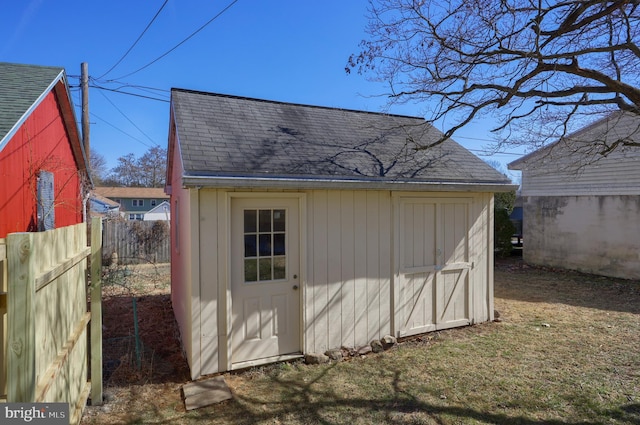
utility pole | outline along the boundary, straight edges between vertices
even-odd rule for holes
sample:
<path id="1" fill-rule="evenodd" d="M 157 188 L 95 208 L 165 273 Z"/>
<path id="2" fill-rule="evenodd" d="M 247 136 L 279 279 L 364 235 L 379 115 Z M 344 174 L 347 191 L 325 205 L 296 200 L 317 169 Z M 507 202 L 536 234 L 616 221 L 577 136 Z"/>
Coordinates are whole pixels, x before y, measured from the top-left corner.
<path id="1" fill-rule="evenodd" d="M 89 110 L 89 87 L 88 64 L 84 61 L 81 65 L 81 76 L 82 108 L 81 126 L 82 128 L 82 141 L 85 154 L 86 168 L 86 193 L 83 193 L 83 210 L 84 220 L 87 225 L 88 239 L 91 240 L 91 235 L 90 204 L 89 200 L 91 191 L 90 176 L 91 175 L 90 168 L 90 133 Z"/>
<path id="2" fill-rule="evenodd" d="M 81 120 L 82 124 L 82 140 L 87 162 L 87 168 L 90 169 L 90 134 L 89 111 L 89 87 L 88 64 L 84 61 L 81 65 L 81 80 L 82 102 L 82 116 Z"/>

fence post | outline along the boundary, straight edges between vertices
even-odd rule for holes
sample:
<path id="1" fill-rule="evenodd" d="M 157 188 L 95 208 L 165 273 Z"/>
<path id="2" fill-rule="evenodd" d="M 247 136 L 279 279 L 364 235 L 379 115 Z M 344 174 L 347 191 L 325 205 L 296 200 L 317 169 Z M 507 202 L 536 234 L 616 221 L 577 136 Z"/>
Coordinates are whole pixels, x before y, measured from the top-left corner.
<path id="1" fill-rule="evenodd" d="M 7 247 L 8 277 L 8 327 L 7 402 L 31 402 L 35 401 L 36 381 L 35 358 L 35 261 L 33 254 L 34 244 L 33 233 L 16 233 L 7 235 L 6 241 Z"/>
<path id="2" fill-rule="evenodd" d="M 102 405 L 103 401 L 103 382 L 102 359 L 102 316 L 101 293 L 102 242 L 102 222 L 100 218 L 93 218 L 91 226 L 91 289 L 90 293 L 91 307 L 90 335 L 91 345 L 91 358 L 90 362 L 91 368 L 91 405 Z"/>

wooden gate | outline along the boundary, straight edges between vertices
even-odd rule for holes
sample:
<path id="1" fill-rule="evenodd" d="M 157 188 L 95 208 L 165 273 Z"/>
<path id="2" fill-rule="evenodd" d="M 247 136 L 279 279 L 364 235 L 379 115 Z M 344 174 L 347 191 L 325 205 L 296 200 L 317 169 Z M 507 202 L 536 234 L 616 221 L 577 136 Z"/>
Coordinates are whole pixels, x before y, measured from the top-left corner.
<path id="1" fill-rule="evenodd" d="M 416 198 L 400 198 L 397 221 L 398 237 L 396 241 L 396 294 L 395 323 L 399 336 L 407 336 L 471 323 L 470 305 L 469 271 L 473 265 L 469 259 L 469 211 L 471 200 L 464 198 Z"/>

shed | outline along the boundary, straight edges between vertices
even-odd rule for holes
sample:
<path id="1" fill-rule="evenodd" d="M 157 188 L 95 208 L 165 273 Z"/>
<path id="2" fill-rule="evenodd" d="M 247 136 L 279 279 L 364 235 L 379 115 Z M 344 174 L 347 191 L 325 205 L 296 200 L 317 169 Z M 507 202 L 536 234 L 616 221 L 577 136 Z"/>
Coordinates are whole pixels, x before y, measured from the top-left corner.
<path id="1" fill-rule="evenodd" d="M 296 104 L 177 89 L 172 89 L 166 191 L 171 196 L 172 278 L 172 302 L 192 378 L 346 346 L 360 347 L 386 335 L 405 336 L 493 320 L 493 192 L 513 190 L 509 180 L 451 139 L 430 149 L 420 149 L 443 135 L 420 118 Z"/>
<path id="2" fill-rule="evenodd" d="M 84 183 L 88 183 L 86 159 L 77 126 L 66 75 L 63 68 L 5 63 L 0 63 L 0 238 L 5 237 L 8 233 L 43 230 L 72 225 L 84 221 Z"/>
<path id="3" fill-rule="evenodd" d="M 640 279 L 640 199 L 640 147 L 620 146 L 605 155 L 598 153 L 620 141 L 640 143 L 640 116 L 628 113 L 614 113 L 554 143 L 533 152 L 509 164 L 509 169 L 522 171 L 523 229 L 523 259 L 528 263 L 576 270 L 613 277 Z"/>

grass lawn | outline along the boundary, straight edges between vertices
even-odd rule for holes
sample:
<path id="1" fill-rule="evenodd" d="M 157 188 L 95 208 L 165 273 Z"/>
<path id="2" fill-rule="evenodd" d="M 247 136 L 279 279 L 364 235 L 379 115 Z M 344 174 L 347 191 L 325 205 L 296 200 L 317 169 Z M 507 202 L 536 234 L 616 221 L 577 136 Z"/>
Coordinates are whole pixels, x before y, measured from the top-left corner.
<path id="1" fill-rule="evenodd" d="M 161 379 L 154 378 L 152 370 L 137 382 L 113 385 L 106 389 L 110 401 L 101 408 L 86 408 L 83 423 L 222 424 L 626 424 L 640 424 L 640 282 L 618 280 L 563 271 L 524 267 L 514 260 L 498 263 L 495 276 L 495 307 L 502 321 L 433 333 L 405 341 L 388 351 L 338 363 L 311 366 L 298 362 L 273 365 L 224 376 L 234 395 L 234 400 L 186 413 L 179 388 L 188 380 L 183 370 Z"/>

